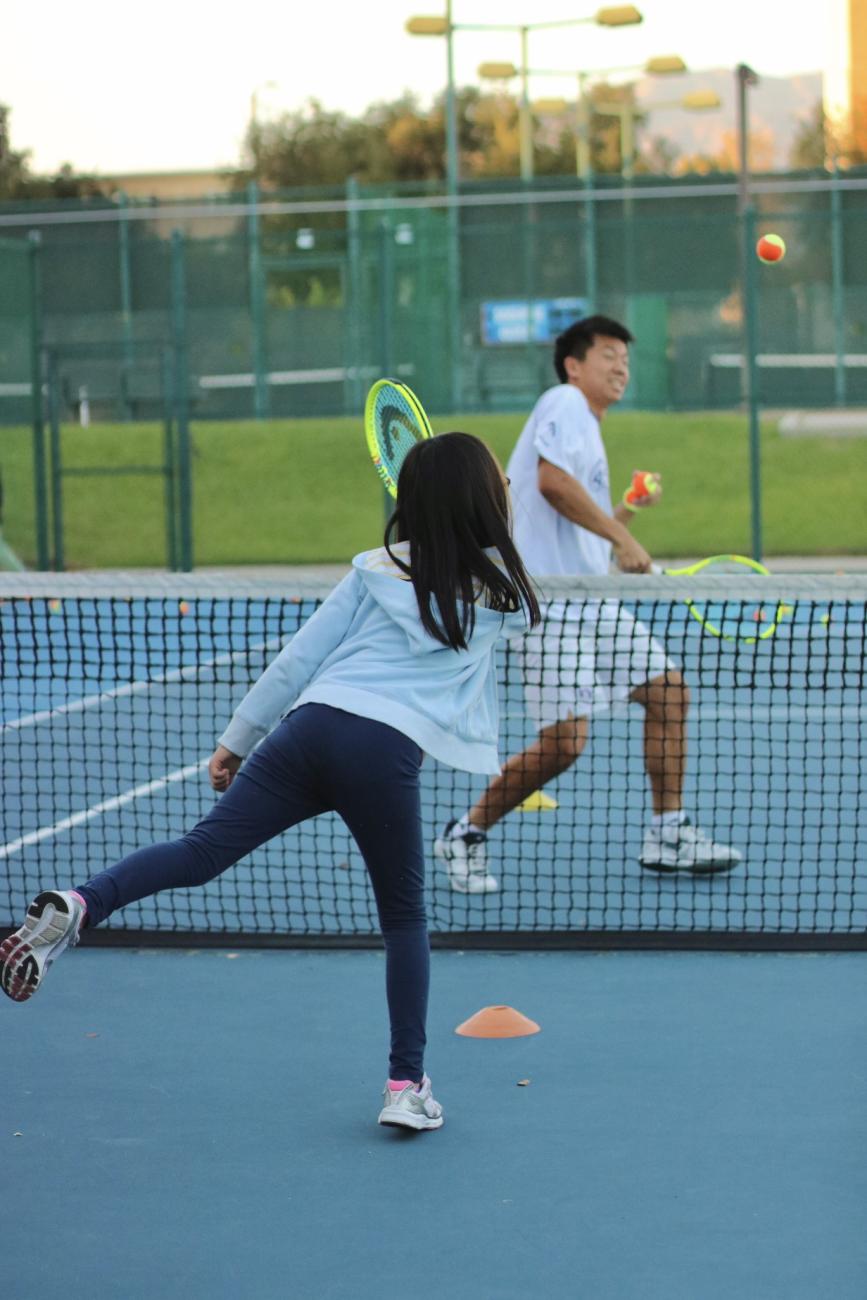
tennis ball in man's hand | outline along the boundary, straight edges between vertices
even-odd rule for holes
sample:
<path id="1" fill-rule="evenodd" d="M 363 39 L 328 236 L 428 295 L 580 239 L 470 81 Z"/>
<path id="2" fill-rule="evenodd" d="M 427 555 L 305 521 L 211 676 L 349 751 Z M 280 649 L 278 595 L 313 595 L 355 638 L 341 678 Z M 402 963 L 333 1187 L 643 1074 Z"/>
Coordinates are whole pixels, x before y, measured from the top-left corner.
<path id="1" fill-rule="evenodd" d="M 660 482 L 658 473 L 643 471 L 636 471 L 633 476 L 631 493 L 636 497 L 641 497 L 655 495 L 660 491 Z"/>
<path id="2" fill-rule="evenodd" d="M 784 240 L 779 235 L 771 233 L 760 237 L 756 246 L 756 252 L 759 259 L 764 263 L 773 263 L 782 260 L 785 255 L 786 247 Z"/>
<path id="3" fill-rule="evenodd" d="M 661 489 L 660 479 L 658 474 L 646 471 L 634 471 L 632 479 L 632 483 L 626 494 L 625 501 L 632 506 L 638 501 L 657 494 Z"/>

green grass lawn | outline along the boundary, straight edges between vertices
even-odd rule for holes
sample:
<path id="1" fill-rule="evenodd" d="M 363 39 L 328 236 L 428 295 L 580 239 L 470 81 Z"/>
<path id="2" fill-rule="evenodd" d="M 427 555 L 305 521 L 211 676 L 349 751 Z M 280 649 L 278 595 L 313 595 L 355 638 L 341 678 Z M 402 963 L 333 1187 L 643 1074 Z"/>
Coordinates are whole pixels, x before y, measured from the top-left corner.
<path id="1" fill-rule="evenodd" d="M 193 428 L 194 544 L 196 565 L 340 562 L 381 540 L 384 497 L 369 460 L 359 419 L 336 418 L 262 422 L 200 423 Z M 614 492 L 625 487 L 634 468 L 658 470 L 665 476 L 665 501 L 635 522 L 635 533 L 653 554 L 679 556 L 750 550 L 747 425 L 745 416 L 715 413 L 674 414 L 614 412 L 604 425 Z M 867 549 L 867 516 L 858 486 L 864 474 L 864 447 L 857 439 L 781 439 L 772 420 L 762 428 L 764 550 L 767 555 L 860 553 Z M 64 490 L 65 550 L 67 568 L 160 567 L 165 563 L 164 489 L 161 477 L 67 478 Z M 3 536 L 30 567 L 36 562 L 31 437 L 28 429 L 0 427 L 0 467 L 4 491 Z M 64 428 L 63 453 L 67 466 L 160 463 L 160 434 L 155 424 Z M 505 462 L 526 417 L 522 413 L 437 418 L 437 431 L 458 427 L 482 436 Z"/>

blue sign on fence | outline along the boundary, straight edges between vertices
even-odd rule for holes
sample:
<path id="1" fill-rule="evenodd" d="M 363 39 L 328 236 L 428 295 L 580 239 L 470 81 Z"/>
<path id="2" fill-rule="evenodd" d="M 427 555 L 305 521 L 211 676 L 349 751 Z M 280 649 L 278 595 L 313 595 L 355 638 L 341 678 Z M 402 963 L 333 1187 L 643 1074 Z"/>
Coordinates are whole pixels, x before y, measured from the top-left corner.
<path id="1" fill-rule="evenodd" d="M 572 323 L 586 315 L 588 306 L 587 300 L 582 298 L 545 299 L 488 301 L 481 304 L 481 338 L 485 345 L 500 345 L 550 342 Z"/>

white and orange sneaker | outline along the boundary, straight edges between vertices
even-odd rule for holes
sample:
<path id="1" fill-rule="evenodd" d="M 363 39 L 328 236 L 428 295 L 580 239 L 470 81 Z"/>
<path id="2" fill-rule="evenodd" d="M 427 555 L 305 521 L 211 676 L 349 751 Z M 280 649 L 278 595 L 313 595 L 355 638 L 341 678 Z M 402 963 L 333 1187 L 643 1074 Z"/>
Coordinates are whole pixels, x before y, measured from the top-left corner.
<path id="1" fill-rule="evenodd" d="M 29 906 L 24 924 L 0 945 L 0 989 L 16 1002 L 27 1001 L 39 987 L 49 967 L 65 949 L 78 943 L 80 931 L 86 911 L 82 901 L 72 891 L 46 891 L 38 895 Z"/>

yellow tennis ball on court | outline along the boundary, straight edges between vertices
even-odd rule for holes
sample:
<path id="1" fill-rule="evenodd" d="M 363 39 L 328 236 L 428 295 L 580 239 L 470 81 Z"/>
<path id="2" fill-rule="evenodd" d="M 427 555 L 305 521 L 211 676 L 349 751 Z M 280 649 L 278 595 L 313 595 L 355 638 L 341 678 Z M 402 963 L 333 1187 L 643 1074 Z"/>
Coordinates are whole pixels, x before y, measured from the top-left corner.
<path id="1" fill-rule="evenodd" d="M 179 602 L 179 611 L 182 615 L 186 615 L 190 610 L 190 606 L 188 602 L 184 600 Z"/>
<path id="2" fill-rule="evenodd" d="M 49 611 L 53 613 L 59 612 L 61 608 L 61 604 L 60 600 L 55 598 L 48 601 L 48 605 Z"/>
<path id="3" fill-rule="evenodd" d="M 786 252 L 786 246 L 784 240 L 778 234 L 770 233 L 760 237 L 756 246 L 756 252 L 759 260 L 765 263 L 774 263 L 782 260 Z"/>

